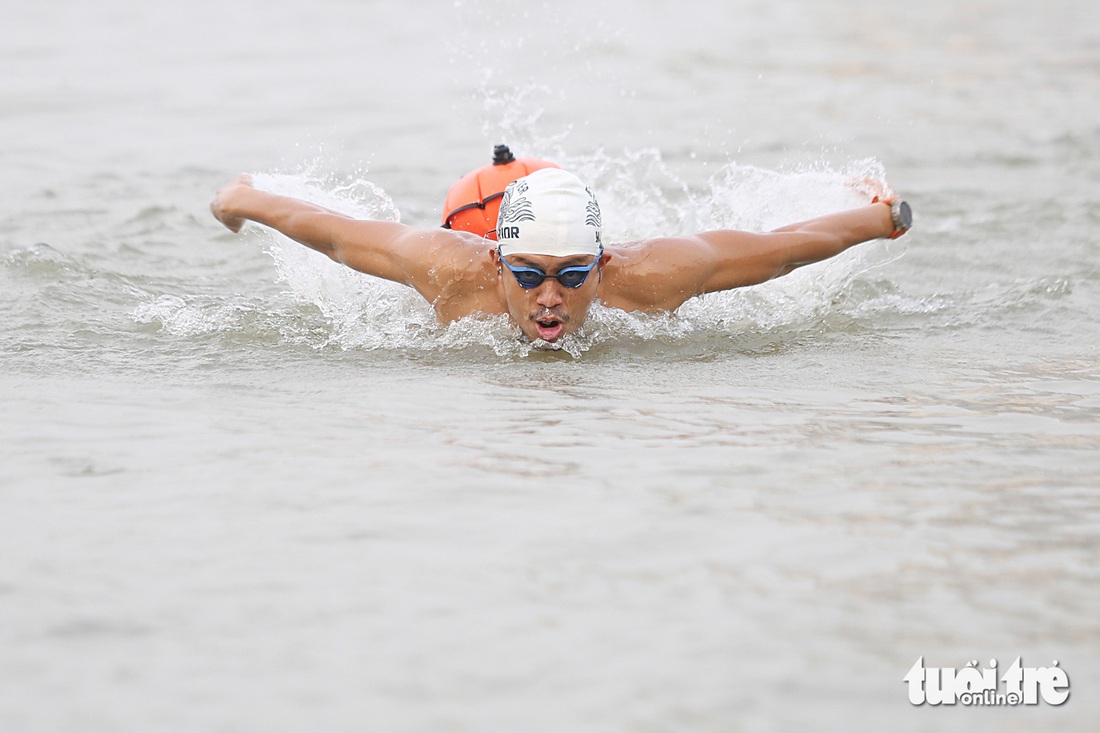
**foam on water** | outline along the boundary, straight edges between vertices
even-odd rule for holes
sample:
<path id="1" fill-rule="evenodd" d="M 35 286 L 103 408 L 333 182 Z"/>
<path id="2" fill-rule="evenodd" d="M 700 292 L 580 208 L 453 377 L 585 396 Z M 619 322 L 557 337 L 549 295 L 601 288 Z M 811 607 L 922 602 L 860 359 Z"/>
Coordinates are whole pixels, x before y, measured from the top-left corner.
<path id="1" fill-rule="evenodd" d="M 253 298 L 165 294 L 146 300 L 132 312 L 139 323 L 160 323 L 167 332 L 181 336 L 240 331 L 258 320 L 277 329 L 284 341 L 322 348 L 411 351 L 416 352 L 486 347 L 499 356 L 524 357 L 539 349 L 558 348 L 576 357 L 604 343 L 659 341 L 663 350 L 671 343 L 813 328 L 828 313 L 835 319 L 838 302 L 852 319 L 883 311 L 924 314 L 929 306 L 905 295 L 889 279 L 877 280 L 877 268 L 899 256 L 888 243 L 867 243 L 838 257 L 754 288 L 713 294 L 691 300 L 673 314 L 634 314 L 595 305 L 584 328 L 559 344 L 527 343 L 505 317 L 471 317 L 449 325 L 439 325 L 430 306 L 408 287 L 351 271 L 267 228 L 250 226 L 248 230 L 272 259 L 288 300 L 276 303 Z M 729 163 L 701 190 L 693 190 L 674 175 L 655 149 L 612 155 L 602 150 L 585 157 L 554 156 L 594 184 L 604 210 L 609 242 L 633 241 L 662 234 L 728 228 L 759 231 L 857 206 L 869 197 L 864 179 L 884 180 L 884 170 L 875 160 L 861 160 L 839 170 L 822 167 L 780 172 Z M 306 200 L 360 218 L 400 222 L 400 211 L 383 188 L 360 175 L 342 180 L 309 172 L 254 174 L 256 187 Z"/>

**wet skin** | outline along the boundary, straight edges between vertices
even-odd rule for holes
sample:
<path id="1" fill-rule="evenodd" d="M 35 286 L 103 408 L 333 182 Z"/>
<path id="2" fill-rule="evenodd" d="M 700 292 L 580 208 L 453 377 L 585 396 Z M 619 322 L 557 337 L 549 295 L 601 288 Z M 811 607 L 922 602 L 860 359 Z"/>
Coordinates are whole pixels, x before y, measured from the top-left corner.
<path id="1" fill-rule="evenodd" d="M 552 277 L 548 277 L 538 286 L 528 289 L 523 288 L 512 273 L 503 266 L 495 248 L 490 254 L 497 268 L 498 288 L 510 316 L 528 339 L 552 342 L 577 331 L 585 320 L 592 302 L 596 299 L 602 275 L 602 267 L 610 257 L 607 253 L 579 287 L 569 289 Z M 566 257 L 526 254 L 507 255 L 508 262 L 515 266 L 536 268 L 549 275 L 555 275 L 566 267 L 586 266 L 593 261 L 593 255 L 581 255 Z"/>
<path id="2" fill-rule="evenodd" d="M 631 312 L 670 312 L 695 296 L 763 283 L 805 265 L 832 257 L 859 243 L 896 234 L 890 207 L 879 202 L 793 224 L 765 233 L 717 230 L 605 246 L 599 265 L 578 288 L 567 288 L 551 277 L 534 288 L 524 289 L 503 265 L 495 246 L 473 234 L 444 229 L 420 229 L 388 221 L 358 220 L 311 203 L 255 189 L 245 174 L 219 190 L 210 206 L 215 218 L 235 233 L 249 220 L 268 226 L 354 270 L 410 286 L 431 304 L 440 323 L 449 323 L 477 313 L 508 314 L 527 338 L 554 341 L 579 330 L 597 296 L 604 306 Z M 557 256 L 517 254 L 507 256 L 513 266 L 536 268 L 551 276 L 565 268 L 590 265 L 593 255 Z"/>

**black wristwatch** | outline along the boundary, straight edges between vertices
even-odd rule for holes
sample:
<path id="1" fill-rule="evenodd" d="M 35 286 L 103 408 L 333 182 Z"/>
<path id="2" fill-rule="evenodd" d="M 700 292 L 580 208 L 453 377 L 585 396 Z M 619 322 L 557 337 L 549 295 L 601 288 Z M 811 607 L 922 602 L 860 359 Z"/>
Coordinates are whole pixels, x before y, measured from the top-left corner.
<path id="1" fill-rule="evenodd" d="M 887 199 L 876 199 L 876 200 L 889 205 L 891 210 L 891 215 L 894 228 L 893 233 L 887 238 L 895 239 L 906 233 L 912 226 L 912 211 L 910 205 L 905 201 L 899 198 Z"/>

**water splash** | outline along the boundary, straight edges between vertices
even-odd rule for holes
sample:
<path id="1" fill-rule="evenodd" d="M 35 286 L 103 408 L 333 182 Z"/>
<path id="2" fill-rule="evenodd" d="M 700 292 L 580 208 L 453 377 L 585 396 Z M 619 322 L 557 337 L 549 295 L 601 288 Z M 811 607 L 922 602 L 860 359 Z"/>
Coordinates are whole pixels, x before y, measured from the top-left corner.
<path id="1" fill-rule="evenodd" d="M 672 314 L 632 314 L 595 304 L 581 331 L 555 344 L 525 341 L 506 317 L 475 316 L 447 325 L 438 324 L 430 305 L 408 287 L 351 271 L 267 228 L 250 227 L 248 236 L 255 237 L 273 261 L 284 300 L 166 295 L 148 301 L 133 311 L 136 322 L 161 324 L 163 329 L 177 335 L 248 332 L 258 337 L 276 332 L 280 340 L 323 348 L 425 352 L 485 349 L 502 358 L 523 358 L 552 349 L 577 357 L 598 347 L 631 344 L 684 345 L 690 342 L 708 343 L 772 331 L 813 330 L 838 307 L 854 319 L 865 319 L 878 308 L 899 313 L 922 312 L 922 303 L 901 293 L 888 279 L 875 286 L 876 269 L 897 256 L 885 243 L 863 245 L 836 258 L 762 285 L 693 299 Z M 729 163 L 703 187 L 694 189 L 678 178 L 654 148 L 613 155 L 601 150 L 587 156 L 557 156 L 559 162 L 595 184 L 604 211 L 609 241 L 627 241 L 661 234 L 717 228 L 760 230 L 855 206 L 867 199 L 858 182 L 866 178 L 882 179 L 882 167 L 874 160 L 858 161 L 841 170 L 823 168 L 778 172 Z M 254 175 L 256 187 L 302 199 L 360 218 L 400 221 L 400 212 L 384 190 L 361 175 L 339 181 L 309 172 Z"/>

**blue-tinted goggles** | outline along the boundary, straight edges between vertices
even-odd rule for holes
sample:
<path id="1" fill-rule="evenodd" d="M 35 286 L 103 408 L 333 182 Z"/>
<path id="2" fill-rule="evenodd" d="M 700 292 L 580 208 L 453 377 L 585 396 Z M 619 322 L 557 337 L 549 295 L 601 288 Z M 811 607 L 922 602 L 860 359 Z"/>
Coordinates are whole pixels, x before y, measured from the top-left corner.
<path id="1" fill-rule="evenodd" d="M 541 285 L 545 279 L 550 278 L 557 279 L 562 286 L 568 288 L 578 288 L 584 283 L 590 273 L 598 264 L 602 256 L 602 245 L 593 262 L 584 266 L 573 266 L 564 268 L 557 273 L 552 275 L 548 274 L 537 268 L 526 266 L 515 266 L 509 263 L 504 256 L 500 254 L 500 260 L 511 272 L 522 288 L 527 289 L 532 289 Z"/>

